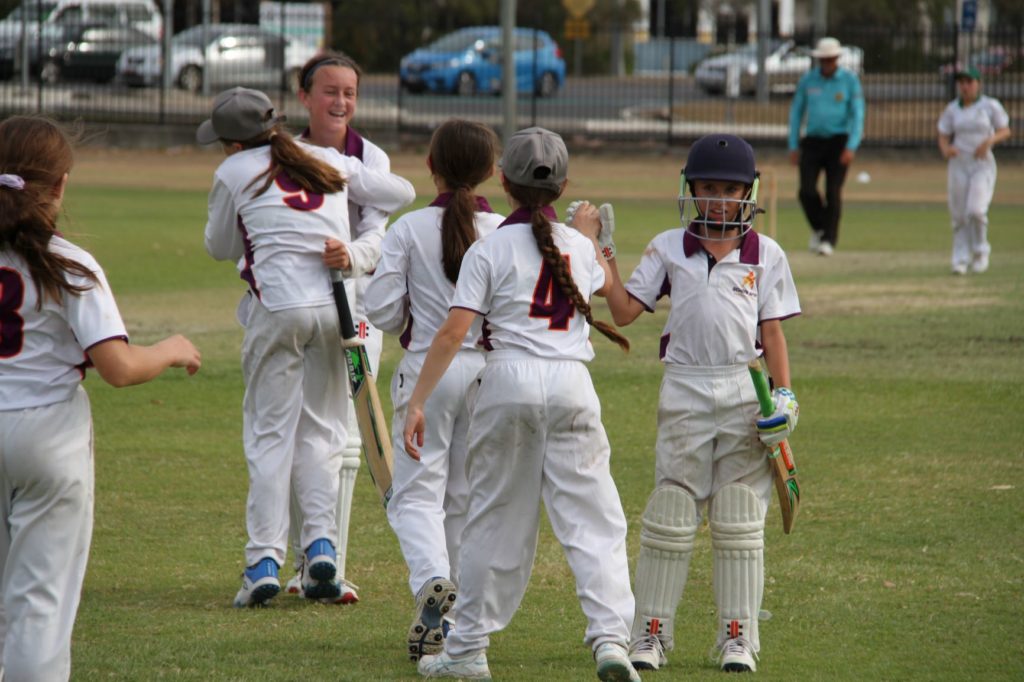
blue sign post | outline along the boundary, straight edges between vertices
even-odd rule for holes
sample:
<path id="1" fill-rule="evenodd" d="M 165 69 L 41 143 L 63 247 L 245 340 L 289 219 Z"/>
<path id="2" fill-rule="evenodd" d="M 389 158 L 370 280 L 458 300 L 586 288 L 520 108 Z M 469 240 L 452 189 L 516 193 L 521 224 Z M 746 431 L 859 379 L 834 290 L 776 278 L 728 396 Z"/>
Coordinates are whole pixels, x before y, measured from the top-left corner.
<path id="1" fill-rule="evenodd" d="M 962 9 L 960 26 L 960 30 L 964 32 L 971 32 L 975 29 L 977 10 L 977 0 L 962 0 Z"/>

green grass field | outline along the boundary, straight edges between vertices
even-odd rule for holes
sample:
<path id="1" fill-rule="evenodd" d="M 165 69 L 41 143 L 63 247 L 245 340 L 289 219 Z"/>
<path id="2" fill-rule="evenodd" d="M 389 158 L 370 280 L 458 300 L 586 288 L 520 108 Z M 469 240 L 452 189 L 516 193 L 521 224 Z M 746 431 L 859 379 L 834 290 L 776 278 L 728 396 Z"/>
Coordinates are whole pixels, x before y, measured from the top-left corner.
<path id="1" fill-rule="evenodd" d="M 806 254 L 806 227 L 792 197 L 792 172 L 780 167 L 778 238 L 789 253 L 805 314 L 785 323 L 802 417 L 793 440 L 805 496 L 795 532 L 784 537 L 775 505 L 768 512 L 765 606 L 774 616 L 763 625 L 759 675 L 763 679 L 1022 679 L 1024 648 L 1013 633 L 1022 618 L 1024 481 L 1024 231 L 1020 230 L 1021 201 L 1005 199 L 1024 173 L 1008 163 L 991 216 L 992 268 L 985 275 L 956 278 L 947 270 L 950 235 L 941 184 L 913 189 L 916 176 L 875 174 L 871 187 L 850 186 L 839 252 L 829 260 Z M 359 605 L 328 607 L 281 595 L 269 609 L 240 611 L 230 608 L 243 566 L 246 469 L 241 443 L 240 331 L 232 313 L 243 287 L 230 265 L 209 260 L 202 247 L 207 188 L 216 157 L 203 154 L 183 165 L 170 156 L 150 160 L 143 174 L 126 157 L 92 153 L 73 172 L 64 234 L 91 250 L 105 267 L 134 341 L 148 343 L 175 331 L 187 334 L 203 351 L 203 369 L 191 379 L 175 371 L 145 386 L 114 391 L 91 373 L 87 381 L 96 425 L 96 526 L 92 554 L 74 638 L 74 680 L 418 680 L 403 651 L 411 606 L 403 560 L 365 469 L 358 482 L 346 576 L 361 587 Z M 634 346 L 628 357 L 595 333 L 598 356 L 591 366 L 613 448 L 613 467 L 630 525 L 630 557 L 636 559 L 641 513 L 653 482 L 655 417 L 661 369 L 656 350 L 664 309 L 624 329 Z M 494 637 L 488 656 L 496 680 L 595 680 L 573 582 L 559 547 L 545 524 L 530 589 L 511 627 Z M 627 277 L 650 236 L 676 225 L 674 162 L 638 161 L 652 168 L 619 182 L 606 159 L 583 159 L 576 197 L 615 201 L 621 266 Z M 676 627 L 677 648 L 667 669 L 644 678 L 716 678 L 721 675 L 706 657 L 715 637 L 709 538 L 702 528 Z M 429 188 L 419 157 L 395 160 L 413 179 L 424 202 Z M 400 350 L 388 338 L 379 385 L 385 393 Z M 493 184 L 487 190 L 497 211 L 506 206 Z M 941 166 L 923 163 L 922 173 L 941 178 Z M 595 316 L 610 319 L 600 302 Z"/>

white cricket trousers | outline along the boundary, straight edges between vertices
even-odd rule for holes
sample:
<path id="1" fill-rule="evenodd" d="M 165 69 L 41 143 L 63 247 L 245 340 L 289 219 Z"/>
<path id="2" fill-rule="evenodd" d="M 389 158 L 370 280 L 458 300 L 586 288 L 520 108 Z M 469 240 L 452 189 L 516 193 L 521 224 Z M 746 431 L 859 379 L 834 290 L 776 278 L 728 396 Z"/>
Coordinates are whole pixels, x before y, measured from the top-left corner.
<path id="1" fill-rule="evenodd" d="M 470 416 L 467 404 L 467 393 L 476 382 L 485 364 L 483 354 L 475 350 L 462 350 L 456 354 L 447 370 L 425 404 L 426 426 L 419 461 L 413 460 L 404 450 L 404 429 L 408 403 L 418 379 L 426 353 L 406 353 L 393 374 L 391 388 L 393 406 L 392 433 L 394 455 L 393 492 L 387 511 L 389 521 L 400 543 L 409 571 L 409 586 L 414 596 L 426 581 L 438 576 L 458 581 L 458 552 L 465 523 L 469 496 L 466 475 L 467 436 Z"/>
<path id="2" fill-rule="evenodd" d="M 92 421 L 87 393 L 79 385 L 74 396 L 67 401 L 37 408 L 0 412 L 0 505 L 4 521 L 0 526 L 0 565 L 2 569 L 2 607 L 0 611 L 0 641 L 5 682 L 53 682 L 69 680 L 71 663 L 71 638 L 87 564 L 93 527 L 94 481 Z"/>
<path id="3" fill-rule="evenodd" d="M 518 608 L 528 585 L 537 546 L 541 500 L 576 579 L 576 593 L 588 622 L 584 642 L 593 648 L 607 641 L 627 644 L 634 612 L 634 599 L 630 587 L 626 549 L 626 521 L 609 467 L 610 447 L 601 421 L 600 404 L 584 362 L 543 359 L 514 351 L 490 351 L 471 410 L 467 472 L 470 494 L 468 517 L 460 554 L 458 606 L 455 610 L 455 626 L 444 646 L 454 657 L 487 648 L 490 634 L 505 628 Z"/>
<path id="4" fill-rule="evenodd" d="M 242 367 L 246 385 L 243 403 L 243 438 L 250 479 L 246 516 L 249 539 L 245 550 L 247 567 L 268 556 L 283 567 L 287 552 L 290 492 L 293 488 L 302 513 L 301 546 L 306 547 L 318 538 L 335 538 L 339 471 L 332 453 L 340 452 L 345 444 L 348 402 L 346 395 L 346 370 L 340 343 L 338 316 L 334 304 L 269 312 L 259 301 L 253 302 L 242 347 Z"/>
<path id="5" fill-rule="evenodd" d="M 952 263 L 954 267 L 969 266 L 975 257 L 987 257 L 991 250 L 987 237 L 988 218 L 987 214 L 993 197 L 997 173 L 996 162 L 990 153 L 987 159 L 977 159 L 970 155 L 955 157 L 949 160 L 947 182 L 948 205 L 953 229 Z"/>
<path id="6" fill-rule="evenodd" d="M 766 512 L 772 493 L 772 476 L 765 447 L 758 438 L 755 422 L 759 415 L 756 393 L 746 364 L 717 367 L 697 367 L 666 363 L 660 391 L 656 445 L 655 486 L 674 485 L 685 488 L 698 501 L 698 510 L 723 487 L 731 483 L 742 483 L 752 487 L 762 504 L 762 512 Z"/>

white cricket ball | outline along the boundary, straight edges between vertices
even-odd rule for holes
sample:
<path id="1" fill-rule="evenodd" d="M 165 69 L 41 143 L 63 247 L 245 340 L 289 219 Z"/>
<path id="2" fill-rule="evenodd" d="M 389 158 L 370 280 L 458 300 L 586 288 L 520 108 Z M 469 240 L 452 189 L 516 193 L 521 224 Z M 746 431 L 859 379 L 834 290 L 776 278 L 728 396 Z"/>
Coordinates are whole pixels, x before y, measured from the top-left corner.
<path id="1" fill-rule="evenodd" d="M 870 182 L 871 178 L 868 172 L 862 170 L 856 177 L 857 182 L 862 184 L 866 184 Z"/>

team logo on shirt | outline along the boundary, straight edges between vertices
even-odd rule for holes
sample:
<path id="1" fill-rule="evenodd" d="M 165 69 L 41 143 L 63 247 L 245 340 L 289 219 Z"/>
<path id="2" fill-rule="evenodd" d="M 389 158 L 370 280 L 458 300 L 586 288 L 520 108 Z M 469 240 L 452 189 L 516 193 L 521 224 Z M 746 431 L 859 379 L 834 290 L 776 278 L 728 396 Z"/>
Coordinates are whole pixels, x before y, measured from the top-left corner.
<path id="1" fill-rule="evenodd" d="M 841 92 L 837 92 L 834 97 L 835 97 L 835 101 L 840 102 L 842 102 L 844 98 L 844 94 Z"/>
<path id="2" fill-rule="evenodd" d="M 747 296 L 756 296 L 756 275 L 754 270 L 749 270 L 747 274 L 742 279 L 739 286 L 734 286 L 732 291 Z"/>

